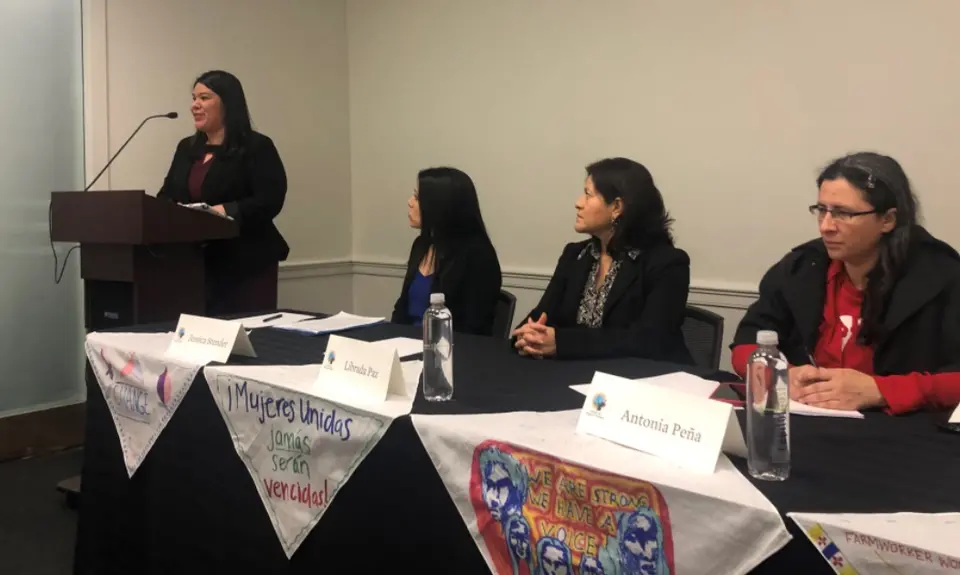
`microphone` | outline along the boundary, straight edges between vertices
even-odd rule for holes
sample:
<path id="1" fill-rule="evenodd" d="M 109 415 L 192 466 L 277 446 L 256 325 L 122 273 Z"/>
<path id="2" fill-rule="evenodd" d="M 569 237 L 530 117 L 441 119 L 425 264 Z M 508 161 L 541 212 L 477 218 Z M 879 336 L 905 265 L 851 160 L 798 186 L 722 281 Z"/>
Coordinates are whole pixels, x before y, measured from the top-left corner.
<path id="1" fill-rule="evenodd" d="M 145 118 L 131 135 L 109 160 L 101 171 L 96 176 L 84 190 L 84 192 L 89 191 L 108 168 L 145 124 L 150 120 L 157 118 L 175 119 L 179 116 L 177 112 L 170 112 L 164 114 L 152 115 Z M 79 247 L 79 245 L 72 246 L 67 252 L 64 258 L 62 268 L 59 264 L 59 260 L 52 236 L 52 201 L 48 209 L 48 224 L 49 232 L 51 236 L 50 241 L 51 248 L 54 258 L 54 278 L 55 284 L 60 284 L 67 265 L 71 253 Z"/>
<path id="2" fill-rule="evenodd" d="M 93 186 L 105 172 L 145 124 L 152 119 L 161 118 L 174 119 L 178 118 L 178 112 L 169 112 L 169 113 L 153 115 L 146 117 L 133 132 L 130 136 L 110 159 L 103 168 L 86 187 L 84 191 L 90 190 Z"/>

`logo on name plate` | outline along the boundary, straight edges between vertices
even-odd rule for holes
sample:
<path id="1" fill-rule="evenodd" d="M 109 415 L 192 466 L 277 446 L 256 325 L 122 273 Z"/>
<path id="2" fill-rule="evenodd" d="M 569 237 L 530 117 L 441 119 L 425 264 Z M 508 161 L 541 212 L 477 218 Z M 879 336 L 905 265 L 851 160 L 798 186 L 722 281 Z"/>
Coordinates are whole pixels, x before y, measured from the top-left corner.
<path id="1" fill-rule="evenodd" d="M 588 411 L 587 415 L 600 418 L 603 418 L 602 411 L 607 406 L 607 399 L 604 393 L 598 392 L 592 397 L 591 404 L 592 410 Z"/>
<path id="2" fill-rule="evenodd" d="M 599 412 L 605 407 L 607 403 L 606 396 L 602 393 L 598 393 L 593 396 L 592 404 L 595 410 Z"/>
<path id="3" fill-rule="evenodd" d="M 182 327 L 178 329 L 177 335 L 178 339 L 182 340 L 185 335 L 185 328 Z"/>
<path id="4" fill-rule="evenodd" d="M 326 355 L 326 361 L 324 367 L 327 369 L 332 369 L 332 366 L 336 358 L 335 350 L 329 350 Z"/>

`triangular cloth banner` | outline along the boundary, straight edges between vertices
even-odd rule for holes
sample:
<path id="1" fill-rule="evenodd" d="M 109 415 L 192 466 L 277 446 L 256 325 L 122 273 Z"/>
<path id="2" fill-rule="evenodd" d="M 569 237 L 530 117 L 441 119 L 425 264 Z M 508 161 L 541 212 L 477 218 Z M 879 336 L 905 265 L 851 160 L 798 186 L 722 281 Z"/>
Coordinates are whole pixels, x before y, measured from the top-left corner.
<path id="1" fill-rule="evenodd" d="M 882 514 L 829 514 L 792 512 L 787 514 L 801 529 L 830 567 L 839 575 L 919 575 L 960 572 L 960 513 L 923 514 L 906 512 Z"/>
<path id="2" fill-rule="evenodd" d="M 624 575 L 719 574 L 746 573 L 790 540 L 777 510 L 721 455 L 716 473 L 708 475 L 691 474 L 664 460 L 593 437 L 574 434 L 579 411 L 551 413 L 524 412 L 476 415 L 412 415 L 414 426 L 484 558 L 494 575 L 525 575 L 545 573 Z"/>
<path id="3" fill-rule="evenodd" d="M 117 430 L 128 475 L 132 477 L 175 412 L 201 367 L 163 358 L 164 350 L 170 339 L 171 334 L 95 333 L 88 334 L 85 344 L 86 354 L 109 409 Z"/>
<path id="4" fill-rule="evenodd" d="M 316 377 L 319 366 L 285 367 L 206 367 L 204 372 L 212 393 L 228 428 L 238 454 L 250 473 L 285 552 L 290 558 L 321 518 L 341 488 L 385 433 L 395 415 L 409 412 L 409 401 L 397 414 L 383 413 L 342 405 L 271 383 L 300 384 L 305 390 Z M 258 379 L 270 379 L 270 384 Z"/>

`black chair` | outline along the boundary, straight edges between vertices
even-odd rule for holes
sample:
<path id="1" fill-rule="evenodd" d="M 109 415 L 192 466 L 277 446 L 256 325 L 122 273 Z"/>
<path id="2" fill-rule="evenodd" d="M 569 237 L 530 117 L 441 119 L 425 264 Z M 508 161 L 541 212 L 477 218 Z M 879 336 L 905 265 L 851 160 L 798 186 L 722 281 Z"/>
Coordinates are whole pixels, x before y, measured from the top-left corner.
<path id="1" fill-rule="evenodd" d="M 493 337 L 501 336 L 508 339 L 512 330 L 516 304 L 516 297 L 505 290 L 500 290 L 496 310 L 492 331 Z"/>
<path id="2" fill-rule="evenodd" d="M 684 340 L 697 366 L 719 369 L 722 346 L 724 320 L 722 316 L 704 309 L 688 305 L 682 328 Z"/>

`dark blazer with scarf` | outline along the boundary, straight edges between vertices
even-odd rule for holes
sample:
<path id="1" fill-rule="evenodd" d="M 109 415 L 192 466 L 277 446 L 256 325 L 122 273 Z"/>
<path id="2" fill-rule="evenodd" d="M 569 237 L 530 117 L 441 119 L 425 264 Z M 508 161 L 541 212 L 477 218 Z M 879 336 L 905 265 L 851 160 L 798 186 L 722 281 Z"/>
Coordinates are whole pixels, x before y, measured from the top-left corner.
<path id="1" fill-rule="evenodd" d="M 437 268 L 433 275 L 431 293 L 444 293 L 445 304 L 452 314 L 454 331 L 482 335 L 491 335 L 502 281 L 501 270 L 495 248 L 484 238 L 478 236 L 457 247 L 453 252 L 437 261 Z M 420 258 L 416 255 L 425 253 L 427 247 L 423 238 L 419 236 L 412 245 L 402 289 L 395 305 L 391 320 L 393 323 L 408 324 L 413 323 L 408 315 L 409 289 L 420 264 Z"/>
<path id="2" fill-rule="evenodd" d="M 270 137 L 252 131 L 238 151 L 225 152 L 212 148 L 214 157 L 202 184 L 200 200 L 212 206 L 222 204 L 227 214 L 239 223 L 239 237 L 209 242 L 206 247 L 208 267 L 226 270 L 249 269 L 254 270 L 286 259 L 290 248 L 272 221 L 283 207 L 287 187 L 285 169 L 275 146 Z M 189 136 L 180 141 L 158 197 L 185 204 L 197 201 L 191 198 L 188 187 L 188 179 L 193 164 L 207 153 L 205 136 Z"/>
<path id="3" fill-rule="evenodd" d="M 577 316 L 586 283 L 595 259 L 588 253 L 591 240 L 566 245 L 560 257 L 554 273 L 538 305 L 528 316 L 535 321 L 546 312 L 547 324 L 555 329 L 556 357 L 560 359 L 575 359 L 631 356 L 692 365 L 693 360 L 685 344 L 681 329 L 684 320 L 690 280 L 689 257 L 683 250 L 664 244 L 641 250 L 635 259 L 624 254 L 619 270 L 604 305 L 602 328 L 591 328 L 577 325 Z"/>
<path id="4" fill-rule="evenodd" d="M 923 228 L 917 226 L 913 244 L 902 274 L 895 284 L 882 322 L 884 334 L 873 344 L 875 376 L 900 375 L 916 372 L 938 373 L 960 371 L 960 255 L 950 246 L 936 239 Z M 760 283 L 758 299 L 748 309 L 738 328 L 731 346 L 755 343 L 758 330 L 773 330 L 779 334 L 780 349 L 792 365 L 807 365 L 819 337 L 826 294 L 826 276 L 830 261 L 821 238 L 796 247 L 766 273 Z"/>

